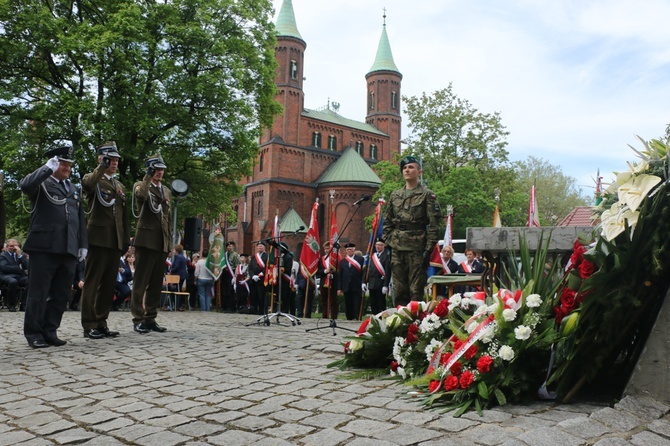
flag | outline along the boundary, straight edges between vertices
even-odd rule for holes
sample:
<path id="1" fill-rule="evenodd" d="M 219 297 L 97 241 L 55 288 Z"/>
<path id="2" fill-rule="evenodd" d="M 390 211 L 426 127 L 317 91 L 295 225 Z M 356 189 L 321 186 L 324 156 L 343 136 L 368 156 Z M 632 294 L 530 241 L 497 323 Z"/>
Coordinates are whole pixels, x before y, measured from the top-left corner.
<path id="1" fill-rule="evenodd" d="M 444 246 L 452 246 L 453 242 L 453 235 L 452 218 L 453 214 L 452 213 L 448 213 L 447 218 L 444 236 L 443 235 L 443 240 Z"/>
<path id="2" fill-rule="evenodd" d="M 266 286 L 271 285 L 275 285 L 277 282 L 277 273 L 278 275 L 277 266 L 277 249 L 271 245 L 269 250 L 268 259 L 266 263 L 266 268 L 264 276 L 264 283 Z M 278 218 L 278 210 L 277 210 L 274 221 L 272 238 L 275 243 L 279 243 L 281 235 L 280 230 Z"/>
<path id="3" fill-rule="evenodd" d="M 493 225 L 491 226 L 498 228 L 502 227 L 501 222 L 498 204 L 496 202 L 493 219 Z"/>
<path id="4" fill-rule="evenodd" d="M 427 272 L 427 276 L 430 277 L 439 273 L 444 270 L 442 261 L 441 250 L 442 248 L 438 242 L 434 247 L 431 253 L 429 266 Z M 443 236 L 443 246 L 451 246 L 453 242 L 452 215 L 453 215 L 450 211 L 446 217 L 445 232 Z"/>
<path id="5" fill-rule="evenodd" d="M 368 247 L 366 252 L 368 254 L 365 260 L 364 266 L 367 266 L 369 257 L 374 251 L 374 247 L 376 240 L 381 238 L 382 235 L 384 219 L 383 220 L 382 206 L 387 203 L 383 198 L 379 198 L 375 210 L 375 212 L 372 223 L 372 230 L 370 235 Z"/>
<path id="6" fill-rule="evenodd" d="M 603 200 L 602 195 L 602 178 L 604 178 L 600 176 L 599 170 L 598 168 L 596 181 L 595 200 L 595 205 L 598 206 L 602 201 Z"/>
<path id="7" fill-rule="evenodd" d="M 329 265 L 337 270 L 339 265 L 339 250 L 335 250 L 334 246 L 339 237 L 337 223 L 335 213 L 331 211 L 331 218 L 330 233 L 329 240 L 331 244 L 331 249 L 329 255 Z M 330 283 L 330 274 L 325 275 L 324 286 L 327 287 L 331 287 L 333 284 Z"/>
<path id="8" fill-rule="evenodd" d="M 540 227 L 539 216 L 537 205 L 536 195 L 535 184 L 533 184 L 531 190 L 528 215 L 527 227 Z"/>
<path id="9" fill-rule="evenodd" d="M 300 256 L 301 270 L 305 278 L 312 277 L 317 271 L 320 259 L 320 242 L 319 238 L 317 217 L 318 203 L 318 197 L 313 206 L 310 220 L 310 224 L 303 243 Z"/>
<path id="10" fill-rule="evenodd" d="M 205 265 L 206 269 L 208 269 L 214 278 L 214 280 L 218 280 L 226 264 L 226 261 L 224 253 L 224 238 L 218 225 L 210 238 L 210 247 L 208 256 Z"/>

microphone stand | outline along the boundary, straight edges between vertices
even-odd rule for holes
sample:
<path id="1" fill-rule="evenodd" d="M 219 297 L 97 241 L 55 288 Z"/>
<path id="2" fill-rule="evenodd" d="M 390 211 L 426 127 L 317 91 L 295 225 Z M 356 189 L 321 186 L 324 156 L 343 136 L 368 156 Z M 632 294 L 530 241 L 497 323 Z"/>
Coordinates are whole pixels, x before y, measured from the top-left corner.
<path id="1" fill-rule="evenodd" d="M 338 327 L 336 320 L 333 316 L 330 306 L 330 300 L 331 296 L 332 288 L 335 284 L 331 284 L 331 288 L 329 288 L 328 293 L 329 298 L 328 301 L 328 310 L 330 314 L 331 318 L 328 327 L 324 326 L 320 327 L 318 325 L 318 320 L 316 327 L 304 330 L 307 332 L 329 328 L 332 328 L 334 337 L 338 334 L 334 331 L 338 328 L 348 331 L 353 332 L 357 332 L 357 330 L 344 327 Z M 333 243 L 332 249 L 338 254 L 338 260 L 339 258 L 339 250 L 340 246 L 339 241 L 346 230 L 353 220 L 355 216 L 360 209 L 362 202 L 368 200 L 361 200 L 354 203 L 356 207 L 354 211 L 349 219 L 341 231 L 339 231 L 337 239 Z M 351 211 L 351 207 L 349 211 Z"/>

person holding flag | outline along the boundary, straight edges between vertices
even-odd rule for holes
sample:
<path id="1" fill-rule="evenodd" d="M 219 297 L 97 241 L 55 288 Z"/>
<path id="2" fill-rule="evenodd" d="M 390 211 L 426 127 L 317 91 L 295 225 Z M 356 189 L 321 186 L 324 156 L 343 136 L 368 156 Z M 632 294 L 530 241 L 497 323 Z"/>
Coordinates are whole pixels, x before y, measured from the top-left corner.
<path id="1" fill-rule="evenodd" d="M 325 241 L 322 246 L 324 253 L 321 259 L 317 274 L 320 279 L 320 285 L 319 290 L 321 298 L 322 317 L 326 319 L 337 319 L 339 312 L 339 306 L 336 291 L 338 277 L 337 272 L 338 261 L 339 255 L 333 250 L 331 241 Z"/>
<path id="2" fill-rule="evenodd" d="M 266 288 L 264 282 L 264 275 L 268 260 L 268 254 L 265 250 L 265 245 L 263 242 L 259 242 L 256 246 L 256 253 L 251 257 L 247 273 L 251 280 L 249 281 L 250 291 L 250 298 L 252 310 L 253 313 L 259 315 L 264 314 L 265 310 L 265 302 Z"/>
<path id="3" fill-rule="evenodd" d="M 371 310 L 373 314 L 379 314 L 387 308 L 386 301 L 386 296 L 389 291 L 391 267 L 391 256 L 388 250 L 385 249 L 385 244 L 382 239 L 378 238 L 375 243 L 375 251 L 370 257 L 368 269 L 368 279 L 366 288 L 369 290 Z"/>
<path id="4" fill-rule="evenodd" d="M 300 268 L 296 279 L 298 289 L 297 294 L 298 305 L 297 312 L 298 317 L 304 317 L 311 318 L 311 314 L 316 283 L 313 279 L 318 270 L 320 260 L 319 256 L 320 246 L 317 217 L 318 203 L 318 197 L 313 206 L 310 221 L 310 225 L 305 237 L 300 255 Z"/>

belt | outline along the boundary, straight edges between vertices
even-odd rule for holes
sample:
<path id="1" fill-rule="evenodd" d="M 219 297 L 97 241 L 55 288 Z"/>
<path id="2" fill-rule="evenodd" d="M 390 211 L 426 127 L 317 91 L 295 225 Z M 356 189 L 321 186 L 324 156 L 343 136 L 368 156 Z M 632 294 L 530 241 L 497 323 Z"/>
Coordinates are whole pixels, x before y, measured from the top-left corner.
<path id="1" fill-rule="evenodd" d="M 425 230 L 425 229 L 427 225 L 426 224 L 408 223 L 399 223 L 397 229 L 401 231 L 420 230 Z"/>

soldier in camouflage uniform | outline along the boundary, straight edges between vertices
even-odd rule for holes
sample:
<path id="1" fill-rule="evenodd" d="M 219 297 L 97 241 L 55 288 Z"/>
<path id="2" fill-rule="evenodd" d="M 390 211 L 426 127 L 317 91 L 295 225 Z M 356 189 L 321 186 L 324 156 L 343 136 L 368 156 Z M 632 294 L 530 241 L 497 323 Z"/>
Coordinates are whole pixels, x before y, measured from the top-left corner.
<path id="1" fill-rule="evenodd" d="M 401 160 L 400 169 L 405 181 L 405 186 L 391 194 L 386 209 L 382 238 L 392 250 L 392 276 L 395 305 L 407 305 L 410 300 L 422 300 L 427 279 L 427 272 L 431 251 L 440 238 L 439 227 L 441 216 L 440 206 L 434 193 L 420 184 L 419 180 L 421 169 L 420 161 L 415 156 L 407 156 Z"/>

